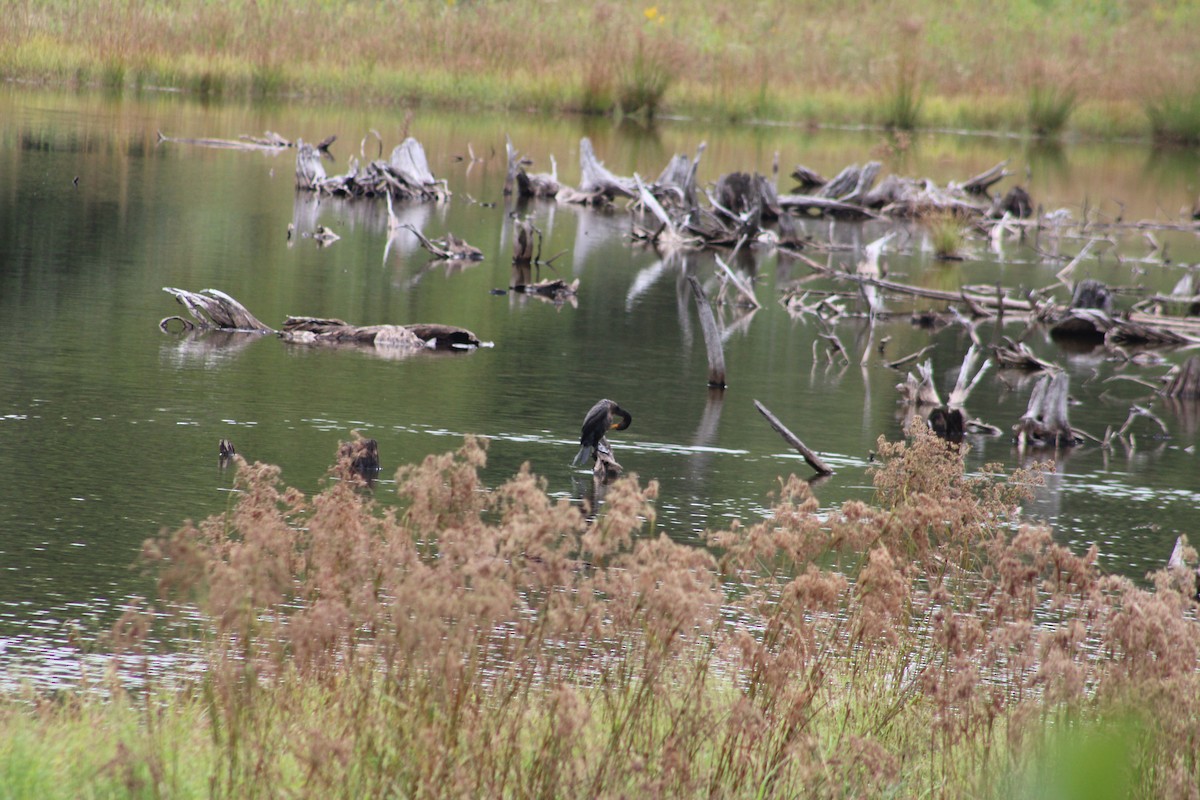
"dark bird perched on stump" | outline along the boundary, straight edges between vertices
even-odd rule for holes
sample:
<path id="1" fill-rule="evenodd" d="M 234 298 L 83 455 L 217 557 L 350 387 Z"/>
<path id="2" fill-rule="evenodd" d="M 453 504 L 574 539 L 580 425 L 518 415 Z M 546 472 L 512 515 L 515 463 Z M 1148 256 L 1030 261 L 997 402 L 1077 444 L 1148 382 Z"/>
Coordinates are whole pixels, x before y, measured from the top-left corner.
<path id="1" fill-rule="evenodd" d="M 581 447 L 572 463 L 575 466 L 582 466 L 589 458 L 596 459 L 599 447 L 607 451 L 607 443 L 603 441 L 609 430 L 625 430 L 631 424 L 632 416 L 615 402 L 604 398 L 596 403 L 585 416 L 581 431 Z"/>

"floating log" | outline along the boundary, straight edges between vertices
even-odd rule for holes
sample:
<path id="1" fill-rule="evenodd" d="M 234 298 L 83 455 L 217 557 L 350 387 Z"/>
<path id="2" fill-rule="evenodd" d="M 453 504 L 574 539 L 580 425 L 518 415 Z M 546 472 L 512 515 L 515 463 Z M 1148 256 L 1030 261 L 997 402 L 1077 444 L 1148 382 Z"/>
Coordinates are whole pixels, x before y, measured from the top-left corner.
<path id="1" fill-rule="evenodd" d="M 356 326 L 335 318 L 288 316 L 279 334 L 285 341 L 305 343 L 347 343 L 371 345 L 381 348 L 417 350 L 428 348 L 453 349 L 467 349 L 485 345 L 471 331 L 456 326 L 420 323 L 401 325 Z M 164 332 L 170 319 L 177 319 L 192 329 L 268 333 L 277 333 L 256 319 L 237 301 L 228 295 L 210 288 L 199 293 L 164 287 L 165 291 L 171 294 L 192 313 L 198 322 L 192 323 L 177 317 L 167 318 L 159 323 Z"/>
<path id="2" fill-rule="evenodd" d="M 726 387 L 726 375 L 721 338 L 714 315 L 706 294 L 698 279 L 690 273 L 687 277 L 695 298 L 708 358 L 709 367 L 708 386 L 722 389 Z"/>
<path id="3" fill-rule="evenodd" d="M 348 343 L 370 345 L 379 348 L 406 349 L 415 350 L 425 348 L 450 349 L 466 349 L 482 346 L 480 340 L 469 330 L 448 325 L 426 324 L 357 326 L 335 318 L 288 316 L 280 335 L 287 341 L 301 343 Z"/>
<path id="4" fill-rule="evenodd" d="M 754 400 L 755 406 L 773 428 L 793 447 L 799 452 L 812 469 L 821 475 L 834 475 L 834 470 L 827 465 L 816 453 L 809 448 L 794 434 L 758 400 Z"/>

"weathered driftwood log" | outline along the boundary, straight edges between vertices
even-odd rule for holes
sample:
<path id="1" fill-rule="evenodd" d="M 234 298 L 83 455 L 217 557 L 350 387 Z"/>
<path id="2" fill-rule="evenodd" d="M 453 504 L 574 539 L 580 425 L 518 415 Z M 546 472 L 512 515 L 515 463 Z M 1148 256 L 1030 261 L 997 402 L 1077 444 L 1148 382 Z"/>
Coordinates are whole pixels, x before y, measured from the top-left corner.
<path id="1" fill-rule="evenodd" d="M 1200 356 L 1192 356 L 1181 365 L 1175 367 L 1164 377 L 1164 386 L 1160 392 L 1167 397 L 1174 398 L 1200 398 Z"/>
<path id="2" fill-rule="evenodd" d="M 280 335 L 287 341 L 299 343 L 341 343 L 369 345 L 379 348 L 404 349 L 416 350 L 426 348 L 451 349 L 466 349 L 481 346 L 481 341 L 470 331 L 460 327 L 437 324 L 423 324 L 356 326 L 335 318 L 289 316 L 286 320 Z"/>
<path id="3" fill-rule="evenodd" d="M 809 448 L 760 402 L 755 400 L 755 406 L 773 428 L 793 447 L 799 452 L 812 469 L 821 475 L 832 475 L 835 471 L 830 467 L 813 451 Z"/>
<path id="4" fill-rule="evenodd" d="M 809 216 L 824 216 L 851 221 L 879 219 L 879 215 L 864 206 L 852 204 L 813 195 L 786 194 L 778 196 L 780 207 L 785 210 Z"/>
<path id="5" fill-rule="evenodd" d="M 992 346 L 992 356 L 1001 369 L 1016 369 L 1032 371 L 1047 370 L 1057 368 L 1053 364 L 1037 357 L 1024 342 L 1015 342 L 1008 337 L 1002 337 L 999 343 Z"/>
<path id="6" fill-rule="evenodd" d="M 580 142 L 581 184 L 579 190 L 583 195 L 600 194 L 611 200 L 616 196 L 635 197 L 637 192 L 635 183 L 632 178 L 618 177 L 604 167 L 603 163 L 596 157 L 592 143 L 588 137 L 583 137 Z"/>
<path id="7" fill-rule="evenodd" d="M 1036 446 L 1070 447 L 1077 444 L 1078 440 L 1069 422 L 1068 408 L 1069 376 L 1065 371 L 1057 371 L 1040 377 L 1034 387 L 1025 413 L 1013 428 L 1019 448 L 1024 448 L 1028 444 Z"/>
<path id="8" fill-rule="evenodd" d="M 514 189 L 520 198 L 551 198 L 556 196 L 562 187 L 557 178 L 557 166 L 554 157 L 550 156 L 552 173 L 538 173 L 531 175 L 526 172 L 525 167 L 532 164 L 531 160 L 522 157 L 506 134 L 507 173 L 503 193 L 507 196 L 513 194 Z"/>
<path id="9" fill-rule="evenodd" d="M 1090 339 L 1114 346 L 1170 347 L 1183 345 L 1196 341 L 1165 328 L 1133 321 L 1119 317 L 1113 317 L 1101 310 L 1088 308 L 1070 308 L 1059 314 L 1050 331 L 1054 337 Z"/>
<path id="10" fill-rule="evenodd" d="M 469 330 L 449 325 L 420 323 L 403 325 L 354 326 L 339 319 L 289 316 L 279 334 L 285 341 L 300 342 L 355 343 L 394 348 L 420 349 L 433 347 L 462 349 L 481 346 L 482 342 Z M 253 317 L 243 305 L 225 293 L 210 288 L 199 293 L 164 287 L 164 291 L 173 295 L 197 320 L 194 324 L 178 317 L 170 317 L 160 322 L 160 328 L 166 331 L 169 320 L 178 320 L 191 329 L 269 333 L 277 333 Z"/>
<path id="11" fill-rule="evenodd" d="M 1004 160 L 987 170 L 969 179 L 961 185 L 962 190 L 968 194 L 987 195 L 989 188 L 1012 173 L 1006 169 L 1008 161 Z"/>
<path id="12" fill-rule="evenodd" d="M 356 158 L 351 158 L 348 172 L 340 176 L 326 177 L 313 148 L 299 147 L 297 153 L 296 184 L 299 189 L 346 197 L 371 197 L 387 195 L 399 200 L 434 201 L 444 200 L 450 194 L 443 181 L 436 180 L 429 169 L 423 148 L 416 139 L 410 137 L 395 148 L 387 162 L 377 160 L 368 162 L 364 168 Z"/>
<path id="13" fill-rule="evenodd" d="M 706 148 L 706 143 L 702 142 L 698 147 L 694 158 L 690 159 L 684 154 L 677 154 L 668 163 L 652 187 L 652 191 L 659 200 L 666 205 L 670 205 L 686 211 L 696 208 L 698 201 L 696 193 L 696 177 L 701 157 Z"/>
<path id="14" fill-rule="evenodd" d="M 297 146 L 296 175 L 296 187 L 305 190 L 317 190 L 326 181 L 327 177 L 319 152 L 313 145 L 300 141 Z"/>
<path id="15" fill-rule="evenodd" d="M 274 333 L 273 329 L 258 320 L 240 303 L 228 295 L 215 289 L 206 289 L 199 292 L 192 292 L 176 288 L 162 287 L 164 291 L 174 296 L 188 311 L 196 322 L 192 322 L 176 316 L 164 318 L 159 324 L 161 329 L 166 331 L 171 321 L 179 321 L 185 329 L 243 331 L 266 333 Z"/>
<path id="16" fill-rule="evenodd" d="M 803 194 L 822 186 L 828 183 L 828 179 L 823 176 L 819 173 L 803 165 L 798 165 L 789 175 L 797 181 L 798 187 L 792 192 L 798 194 Z"/>
<path id="17" fill-rule="evenodd" d="M 706 294 L 698 279 L 690 273 L 687 278 L 692 289 L 696 303 L 707 352 L 709 366 L 708 385 L 713 388 L 724 388 L 726 384 L 726 375 L 721 338 L 714 315 Z"/>
<path id="18" fill-rule="evenodd" d="M 922 364 L 917 364 L 917 376 L 910 372 L 906 374 L 905 381 L 895 386 L 900 393 L 902 401 L 909 405 L 920 406 L 941 406 L 942 402 L 933 382 L 933 370 L 931 361 L 927 360 Z"/>

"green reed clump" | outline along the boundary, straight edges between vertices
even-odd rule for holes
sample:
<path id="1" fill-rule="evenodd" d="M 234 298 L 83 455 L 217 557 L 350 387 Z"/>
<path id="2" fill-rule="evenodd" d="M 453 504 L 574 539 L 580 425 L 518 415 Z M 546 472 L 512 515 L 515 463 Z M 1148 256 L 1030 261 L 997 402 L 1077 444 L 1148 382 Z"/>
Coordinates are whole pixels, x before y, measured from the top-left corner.
<path id="1" fill-rule="evenodd" d="M 229 511 L 146 544 L 163 599 L 153 615 L 134 609 L 115 627 L 113 643 L 132 689 L 113 684 L 112 702 L 88 701 L 48 725 L 46 737 L 73 724 L 106 730 L 93 754 L 130 794 L 217 796 L 594 797 L 637 796 L 712 797 L 1006 796 L 1037 778 L 1054 737 L 1134 713 L 1143 734 L 1120 754 L 1135 797 L 1181 796 L 1200 785 L 1194 742 L 1200 730 L 1200 641 L 1190 573 L 1160 572 L 1149 589 L 1099 573 L 1094 548 L 1081 557 L 1056 544 L 1048 530 L 1020 525 L 1020 503 L 1038 482 L 1037 472 L 967 474 L 963 451 L 916 426 L 905 443 L 879 442 L 875 500 L 823 510 L 805 482 L 789 476 L 766 519 L 711 534 L 710 549 L 685 546 L 654 532 L 654 487 L 628 477 L 609 486 L 599 514 L 589 518 L 565 499 L 554 500 L 527 466 L 495 489 L 481 483 L 487 442 L 469 438 L 459 450 L 397 471 L 398 505 L 382 507 L 354 475 L 348 456 L 334 468 L 328 486 L 313 498 L 281 485 L 277 467 L 239 462 L 236 503 Z M 204 670 L 166 682 L 140 666 L 154 650 L 148 635 L 164 623 L 193 631 L 185 650 Z"/>
<path id="2" fill-rule="evenodd" d="M 1176 93 L 1164 94 L 1146 102 L 1144 109 L 1150 124 L 1152 136 L 1156 141 L 1173 144 L 1200 144 L 1200 90 L 1191 89 Z"/>
<path id="3" fill-rule="evenodd" d="M 962 250 L 966 239 L 962 222 L 953 214 L 937 214 L 925 220 L 923 224 L 927 227 L 930 243 L 933 249 L 935 257 L 940 260 L 957 260 L 962 258 Z"/>
<path id="4" fill-rule="evenodd" d="M 1027 117 L 1030 130 L 1041 136 L 1056 136 L 1061 134 L 1077 105 L 1079 99 L 1076 92 L 1071 86 L 1058 86 L 1045 81 L 1035 80 L 1029 86 L 1027 100 Z"/>

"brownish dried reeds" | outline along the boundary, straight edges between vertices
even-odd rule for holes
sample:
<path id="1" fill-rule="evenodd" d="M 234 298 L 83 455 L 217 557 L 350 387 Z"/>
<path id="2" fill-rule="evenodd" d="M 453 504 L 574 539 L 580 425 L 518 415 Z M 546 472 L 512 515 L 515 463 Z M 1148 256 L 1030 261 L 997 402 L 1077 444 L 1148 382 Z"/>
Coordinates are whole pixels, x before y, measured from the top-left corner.
<path id="1" fill-rule="evenodd" d="M 345 458 L 317 497 L 280 487 L 277 468 L 239 462 L 237 504 L 229 512 L 147 544 L 146 554 L 158 567 L 164 596 L 189 602 L 205 672 L 172 702 L 200 704 L 212 743 L 209 792 L 218 796 L 592 797 L 973 796 L 1009 794 L 1051 767 L 1038 757 L 1055 737 L 1101 720 L 1136 718 L 1138 737 L 1119 753 L 1134 796 L 1197 796 L 1200 688 L 1194 576 L 1185 566 L 1155 574 L 1152 586 L 1103 575 L 1095 553 L 1073 554 L 1043 528 L 1021 525 L 1018 505 L 1040 478 L 1036 472 L 966 474 L 962 451 L 916 426 L 905 443 L 880 442 L 875 503 L 851 502 L 824 512 L 804 481 L 787 478 L 769 518 L 714 534 L 707 549 L 679 544 L 653 530 L 656 486 L 625 477 L 610 486 L 601 513 L 590 521 L 566 499 L 554 500 L 527 467 L 493 491 L 480 482 L 487 442 L 469 438 L 459 450 L 397 471 L 399 507 L 385 507 L 361 488 Z M 135 635 L 147 626 L 131 615 L 121 629 Z"/>

